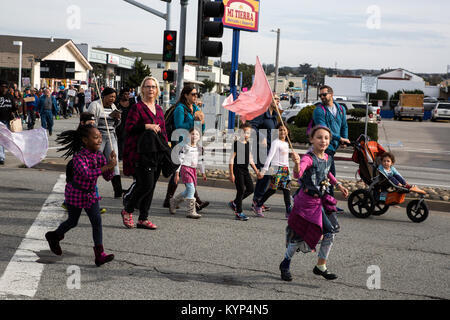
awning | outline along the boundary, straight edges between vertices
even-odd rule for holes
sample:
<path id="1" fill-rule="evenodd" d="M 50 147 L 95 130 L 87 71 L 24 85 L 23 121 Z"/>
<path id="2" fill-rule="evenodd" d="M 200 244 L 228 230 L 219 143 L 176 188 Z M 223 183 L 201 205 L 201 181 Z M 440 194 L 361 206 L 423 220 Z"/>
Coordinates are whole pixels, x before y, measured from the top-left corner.
<path id="1" fill-rule="evenodd" d="M 192 80 L 184 79 L 184 81 L 183 79 L 184 83 L 191 83 L 200 85 L 204 85 L 204 83 L 200 81 Z"/>

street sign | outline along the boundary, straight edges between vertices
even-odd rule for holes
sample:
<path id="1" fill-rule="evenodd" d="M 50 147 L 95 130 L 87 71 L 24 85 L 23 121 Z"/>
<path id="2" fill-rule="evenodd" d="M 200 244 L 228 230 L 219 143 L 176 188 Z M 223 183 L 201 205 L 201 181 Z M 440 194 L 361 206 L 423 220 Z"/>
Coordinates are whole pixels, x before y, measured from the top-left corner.
<path id="1" fill-rule="evenodd" d="M 366 93 L 377 93 L 377 89 L 378 79 L 377 77 L 369 76 L 362 76 L 361 79 L 361 92 Z"/>
<path id="2" fill-rule="evenodd" d="M 222 0 L 225 7 L 225 12 L 222 21 L 224 27 L 246 31 L 258 32 L 259 23 L 259 13 L 260 1 L 254 0 Z"/>

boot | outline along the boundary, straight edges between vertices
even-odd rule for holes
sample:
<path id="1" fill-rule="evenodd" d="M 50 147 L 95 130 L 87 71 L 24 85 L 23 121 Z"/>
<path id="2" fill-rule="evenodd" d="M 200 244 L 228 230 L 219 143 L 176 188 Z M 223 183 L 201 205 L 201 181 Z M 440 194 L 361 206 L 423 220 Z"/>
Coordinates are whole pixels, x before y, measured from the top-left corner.
<path id="1" fill-rule="evenodd" d="M 62 250 L 59 244 L 60 241 L 64 239 L 64 235 L 61 236 L 56 233 L 55 231 L 50 231 L 52 232 L 47 232 L 45 235 L 46 240 L 48 241 L 50 249 L 54 254 L 58 255 L 62 255 Z"/>
<path id="2" fill-rule="evenodd" d="M 180 194 L 174 197 L 170 198 L 170 206 L 169 210 L 171 214 L 175 214 L 179 204 L 184 201 L 184 198 L 181 193 Z"/>
<path id="3" fill-rule="evenodd" d="M 175 193 L 177 188 L 177 184 L 173 183 L 172 179 L 171 181 L 170 179 L 168 186 L 166 196 L 163 205 L 163 207 L 168 208 L 170 208 L 170 200 L 173 196 Z"/>
<path id="4" fill-rule="evenodd" d="M 210 203 L 207 201 L 201 201 L 201 199 L 199 197 L 197 190 L 195 190 L 195 192 L 194 196 L 196 200 L 196 209 L 198 212 L 202 210 L 203 208 L 207 207 Z"/>
<path id="5" fill-rule="evenodd" d="M 187 217 L 190 218 L 197 219 L 201 217 L 201 215 L 196 212 L 196 205 L 195 207 L 196 200 L 194 199 L 188 199 L 188 212 Z"/>
<path id="6" fill-rule="evenodd" d="M 98 266 L 100 266 L 105 263 L 112 261 L 114 258 L 114 254 L 110 254 L 108 255 L 104 253 L 104 250 L 103 245 L 95 245 L 97 246 L 93 247 L 95 255 L 95 264 Z"/>
<path id="7" fill-rule="evenodd" d="M 122 188 L 121 180 L 121 176 L 119 175 L 117 175 L 113 177 L 111 181 L 112 181 L 113 188 L 114 192 L 114 198 L 121 198 L 123 194 L 124 190 Z"/>

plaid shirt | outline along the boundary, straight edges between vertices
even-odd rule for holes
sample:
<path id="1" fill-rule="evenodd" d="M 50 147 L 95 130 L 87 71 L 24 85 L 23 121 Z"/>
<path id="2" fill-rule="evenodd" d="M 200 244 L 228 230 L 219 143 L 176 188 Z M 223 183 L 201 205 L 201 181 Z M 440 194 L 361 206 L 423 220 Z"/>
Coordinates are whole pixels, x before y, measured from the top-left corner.
<path id="1" fill-rule="evenodd" d="M 96 193 L 95 188 L 98 178 L 102 173 L 100 168 L 107 163 L 106 159 L 102 153 L 98 151 L 96 152 L 92 152 L 85 148 L 83 148 L 73 156 L 74 174 L 74 185 L 67 183 L 65 187 L 65 203 L 80 208 L 90 208 L 92 204 L 101 199 Z M 112 179 L 114 172 L 111 170 L 103 173 L 103 177 L 108 181 Z M 86 190 L 86 191 L 79 190 L 81 189 Z"/>
<path id="2" fill-rule="evenodd" d="M 168 142 L 166 131 L 163 109 L 159 105 L 155 105 L 156 111 L 156 116 L 152 113 L 144 103 L 141 101 L 132 106 L 128 113 L 127 119 L 125 125 L 126 137 L 123 154 L 123 170 L 125 175 L 130 176 L 135 173 L 135 165 L 139 160 L 139 154 L 137 151 L 137 142 L 141 133 L 145 131 L 145 124 L 159 124 L 162 134 Z"/>

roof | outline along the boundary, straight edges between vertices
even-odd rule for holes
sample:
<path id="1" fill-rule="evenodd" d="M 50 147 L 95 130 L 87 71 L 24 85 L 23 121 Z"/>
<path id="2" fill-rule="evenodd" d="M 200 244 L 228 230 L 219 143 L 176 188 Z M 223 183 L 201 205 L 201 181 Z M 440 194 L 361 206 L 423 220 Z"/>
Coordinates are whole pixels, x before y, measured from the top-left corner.
<path id="1" fill-rule="evenodd" d="M 53 38 L 53 43 L 50 38 L 44 38 L 28 37 L 20 36 L 0 35 L 0 46 L 3 52 L 14 52 L 14 53 L 18 51 L 18 46 L 13 45 L 13 41 L 23 41 L 22 50 L 23 54 L 33 54 L 35 58 L 40 59 L 44 58 L 71 40 L 69 39 L 61 39 Z"/>
<path id="2" fill-rule="evenodd" d="M 162 54 L 148 53 L 136 51 L 132 51 L 128 49 L 123 47 L 121 48 L 112 48 L 94 47 L 94 49 L 100 50 L 108 52 L 115 54 L 131 57 L 139 57 L 143 60 L 162 61 Z M 186 56 L 186 60 L 196 59 L 196 57 L 190 56 Z M 178 58 L 178 54 L 177 53 L 176 58 L 177 59 Z"/>
<path id="3" fill-rule="evenodd" d="M 21 36 L 0 35 L 0 47 L 3 52 L 9 52 L 14 53 L 18 52 L 18 46 L 14 45 L 12 41 L 22 41 L 22 54 L 31 54 L 37 59 L 44 59 L 53 52 L 62 47 L 66 45 L 69 46 L 77 57 L 79 59 L 83 62 L 88 69 L 92 69 L 92 67 L 89 63 L 84 57 L 82 53 L 71 39 L 51 38 L 45 38 Z"/>

